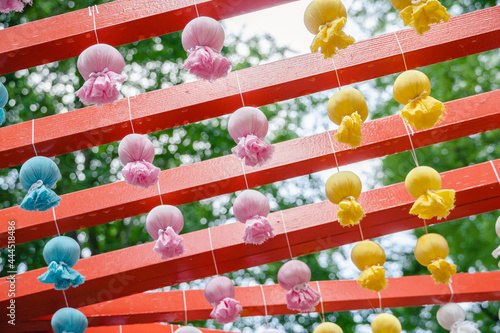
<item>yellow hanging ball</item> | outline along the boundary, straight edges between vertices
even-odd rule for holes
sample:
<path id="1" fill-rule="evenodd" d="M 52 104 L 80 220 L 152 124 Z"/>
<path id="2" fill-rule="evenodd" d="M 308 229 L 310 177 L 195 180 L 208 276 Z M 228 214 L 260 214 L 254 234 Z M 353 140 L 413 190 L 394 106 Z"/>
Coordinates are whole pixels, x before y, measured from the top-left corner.
<path id="1" fill-rule="evenodd" d="M 442 182 L 441 177 L 438 172 L 434 169 L 430 167 L 426 166 L 419 166 L 410 171 L 407 176 L 405 180 L 405 186 L 409 194 L 416 198 L 420 197 L 422 195 L 426 194 L 428 190 L 440 190 L 442 186 Z"/>
<path id="2" fill-rule="evenodd" d="M 422 236 L 418 239 L 414 252 L 416 260 L 422 265 L 426 266 L 430 265 L 433 261 L 440 259 L 446 259 L 449 253 L 449 247 L 447 242 L 445 238 L 438 234 L 434 233 L 430 233 Z"/>
<path id="3" fill-rule="evenodd" d="M 343 200 L 349 197 L 352 197 L 357 200 L 361 193 L 362 189 L 362 185 L 361 181 L 357 175 L 352 172 L 348 171 L 340 171 L 330 176 L 326 183 L 326 195 L 329 200 L 333 203 L 338 205 Z"/>
<path id="4" fill-rule="evenodd" d="M 427 76 L 423 73 L 417 70 L 409 70 L 400 74 L 395 81 L 393 89 L 393 93 L 395 100 L 402 104 L 406 104 L 420 96 L 425 97 L 429 96 L 431 91 L 431 86 L 430 81 Z"/>
<path id="5" fill-rule="evenodd" d="M 372 266 L 380 265 L 381 266 L 386 262 L 386 256 L 385 252 L 381 246 L 373 241 L 366 240 L 358 243 L 352 250 L 351 255 L 351 259 L 358 269 L 362 271 Z"/>
<path id="6" fill-rule="evenodd" d="M 347 18 L 347 13 L 345 7 L 340 0 L 315 0 L 310 3 L 306 9 L 304 16 L 304 22 L 306 27 L 309 32 L 315 35 L 320 31 L 320 27 L 339 18 Z"/>
<path id="7" fill-rule="evenodd" d="M 385 313 L 380 313 L 382 314 L 377 315 L 373 321 L 372 320 L 371 326 L 373 333 L 399 333 L 403 330 L 401 324 L 397 318 L 393 315 Z"/>
<path id="8" fill-rule="evenodd" d="M 314 329 L 313 333 L 343 333 L 343 331 L 341 327 L 336 324 L 329 322 L 324 322 L 317 326 L 316 329 Z"/>

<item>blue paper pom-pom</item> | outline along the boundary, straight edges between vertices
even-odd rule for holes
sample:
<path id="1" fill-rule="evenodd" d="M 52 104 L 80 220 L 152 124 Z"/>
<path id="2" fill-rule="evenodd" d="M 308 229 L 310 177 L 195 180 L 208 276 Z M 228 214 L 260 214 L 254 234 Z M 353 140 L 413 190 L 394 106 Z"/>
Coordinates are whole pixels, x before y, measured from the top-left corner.
<path id="1" fill-rule="evenodd" d="M 78 261 L 80 256 L 80 247 L 74 239 L 64 236 L 59 236 L 50 240 L 45 246 L 43 250 L 43 255 L 46 262 L 49 266 L 47 272 L 38 277 L 38 280 L 43 283 L 54 283 L 56 290 L 67 290 L 70 286 L 75 287 L 84 283 L 85 278 L 78 272 L 72 268 Z"/>
<path id="2" fill-rule="evenodd" d="M 84 333 L 88 325 L 88 321 L 85 315 L 81 312 L 73 308 L 66 307 L 58 310 L 53 316 L 51 320 L 51 325 L 54 332 L 55 333 L 73 332 L 74 333 Z"/>
<path id="3" fill-rule="evenodd" d="M 38 156 L 30 159 L 23 164 L 20 171 L 20 180 L 21 184 L 28 192 L 21 204 L 20 208 L 30 211 L 45 211 L 58 205 L 61 198 L 50 189 L 54 187 L 61 176 L 58 167 L 51 159 L 42 156 Z"/>

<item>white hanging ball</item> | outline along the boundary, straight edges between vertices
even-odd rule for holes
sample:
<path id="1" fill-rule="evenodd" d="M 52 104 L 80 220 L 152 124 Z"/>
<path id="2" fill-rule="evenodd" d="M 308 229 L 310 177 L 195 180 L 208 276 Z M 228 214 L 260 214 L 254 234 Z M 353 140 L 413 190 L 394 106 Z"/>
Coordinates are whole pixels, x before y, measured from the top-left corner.
<path id="1" fill-rule="evenodd" d="M 447 330 L 451 330 L 454 323 L 459 321 L 463 322 L 465 319 L 465 312 L 460 306 L 455 303 L 448 303 L 441 306 L 438 311 L 436 316 L 438 322 L 440 326 Z"/>
<path id="2" fill-rule="evenodd" d="M 269 329 L 265 329 L 265 330 L 261 332 L 264 333 L 283 333 L 281 332 L 280 331 L 276 329 L 268 328 Z"/>
<path id="3" fill-rule="evenodd" d="M 495 227 L 497 236 L 500 238 L 500 216 L 499 216 L 496 222 L 496 226 Z"/>
<path id="4" fill-rule="evenodd" d="M 202 333 L 202 331 L 194 327 L 190 326 L 184 326 L 186 327 L 182 327 L 176 330 L 175 333 Z"/>

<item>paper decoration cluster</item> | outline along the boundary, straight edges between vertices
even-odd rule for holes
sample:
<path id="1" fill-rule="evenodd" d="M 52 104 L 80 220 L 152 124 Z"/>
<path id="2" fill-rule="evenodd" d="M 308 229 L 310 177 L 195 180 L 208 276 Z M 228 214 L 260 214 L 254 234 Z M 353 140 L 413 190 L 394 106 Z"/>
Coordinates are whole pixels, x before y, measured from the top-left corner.
<path id="1" fill-rule="evenodd" d="M 352 172 L 348 171 L 341 171 L 330 176 L 326 183 L 326 195 L 329 200 L 338 206 L 337 217 L 338 215 L 338 222 L 343 226 L 357 225 L 365 215 L 361 205 L 357 202 L 362 190 L 362 183 L 358 176 Z"/>
<path id="2" fill-rule="evenodd" d="M 315 307 L 320 303 L 320 294 L 308 285 L 311 279 L 311 272 L 309 267 L 304 262 L 297 260 L 290 260 L 281 267 L 278 272 L 278 282 L 283 289 L 288 290 L 286 295 L 287 303 L 287 308 L 294 311 L 305 312 L 310 312 L 315 310 Z"/>
<path id="3" fill-rule="evenodd" d="M 451 264 L 445 260 L 449 253 L 448 243 L 444 237 L 435 233 L 429 233 L 420 237 L 417 242 L 414 252 L 416 260 L 422 265 L 427 267 L 436 283 L 445 284 L 449 283 L 452 276 L 456 274 L 456 264 Z"/>
<path id="4" fill-rule="evenodd" d="M 179 234 L 183 228 L 184 224 L 184 221 L 182 213 L 177 207 L 168 205 L 163 205 L 153 208 L 147 216 L 146 221 L 146 228 L 151 237 L 157 241 L 154 247 L 154 251 L 162 255 L 162 259 L 168 259 L 182 255 L 185 251 L 183 244 L 183 238 Z"/>
<path id="5" fill-rule="evenodd" d="M 465 320 L 466 315 L 464 310 L 458 305 L 454 303 L 446 303 L 440 307 L 436 315 L 437 320 L 440 326 L 452 333 L 480 333 L 475 324 L 471 322 Z"/>
<path id="6" fill-rule="evenodd" d="M 351 253 L 351 259 L 358 269 L 362 271 L 362 273 L 358 279 L 358 283 L 364 288 L 375 292 L 379 292 L 387 287 L 387 280 L 385 277 L 385 270 L 383 266 L 386 260 L 386 256 L 385 252 L 381 246 L 374 242 L 369 240 L 365 240 L 357 244 L 353 249 Z"/>
<path id="7" fill-rule="evenodd" d="M 206 299 L 214 308 L 209 316 L 217 321 L 220 324 L 225 324 L 233 322 L 239 318 L 243 309 L 237 300 L 234 299 L 235 295 L 235 289 L 233 283 L 229 278 L 222 276 L 218 276 L 209 281 L 205 288 L 204 293 Z"/>

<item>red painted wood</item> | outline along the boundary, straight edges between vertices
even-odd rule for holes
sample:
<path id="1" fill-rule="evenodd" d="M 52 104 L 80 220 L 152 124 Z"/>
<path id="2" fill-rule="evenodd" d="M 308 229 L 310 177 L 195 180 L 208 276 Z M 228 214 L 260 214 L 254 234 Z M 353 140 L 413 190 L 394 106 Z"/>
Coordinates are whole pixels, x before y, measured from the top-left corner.
<path id="1" fill-rule="evenodd" d="M 135 130 L 139 133 L 149 133 L 231 113 L 242 105 L 235 73 L 231 73 L 227 78 L 218 80 L 212 83 L 197 81 L 139 95 L 131 100 L 131 110 Z M 448 23 L 436 25 L 423 36 L 418 36 L 410 29 L 397 32 L 398 38 L 404 51 L 408 68 L 416 68 L 493 49 L 500 47 L 500 26 L 497 19 L 500 15 L 500 7 L 498 6 L 452 18 Z M 36 120 L 34 141 L 39 155 L 54 156 L 120 140 L 131 131 L 127 99 L 100 108 L 94 106 Z M 308 54 L 238 71 L 245 104 L 252 106 L 260 106 L 334 88 L 337 84 L 332 61 L 323 59 L 320 54 Z M 404 70 L 401 52 L 394 33 L 355 43 L 334 58 L 342 86 L 398 72 Z M 0 168 L 21 164 L 29 158 L 35 156 L 32 145 L 32 126 L 31 121 L 0 128 Z M 117 5 L 124 1 L 117 1 L 103 6 Z M 244 1 L 251 4 L 255 1 Z"/>
<path id="2" fill-rule="evenodd" d="M 0 31 L 0 75 L 31 67 L 78 56 L 84 49 L 96 43 L 93 19 L 87 8 L 56 16 L 8 28 Z M 96 26 L 99 42 L 116 46 L 130 43 L 182 30 L 189 21 L 197 16 L 193 0 L 160 1 L 142 0 L 122 0 L 99 5 L 96 17 Z M 291 2 L 297 0 L 196 0 L 200 15 L 212 17 L 219 20 Z"/>
<path id="3" fill-rule="evenodd" d="M 170 291 L 168 292 L 142 293 L 95 305 L 88 306 L 78 309 L 86 315 L 89 320 L 89 326 L 115 326 L 141 323 L 164 322 L 184 322 L 185 315 L 184 302 L 182 291 Z M 388 279 L 388 288 L 381 292 L 382 305 L 389 308 L 415 306 L 420 306 L 428 304 L 441 304 L 450 301 L 451 297 L 449 286 L 434 283 L 430 275 L 397 277 Z M 348 280 L 339 281 L 320 281 L 319 284 L 325 312 L 337 312 L 361 309 L 379 308 L 379 299 L 377 293 L 362 289 L 356 281 Z M 297 312 L 288 310 L 286 302 L 286 291 L 277 284 L 263 286 L 265 304 L 259 286 L 253 287 L 237 287 L 235 299 L 239 301 L 243 308 L 242 317 L 251 316 L 265 316 L 265 305 L 269 316 L 292 314 Z M 461 273 L 454 276 L 452 286 L 454 291 L 453 302 L 476 302 L 500 300 L 500 271 L 473 274 Z M 205 299 L 202 290 L 187 290 L 186 295 L 187 321 L 207 320 L 213 308 Z M 30 326 L 50 329 L 51 315 L 43 318 L 20 324 L 23 328 Z M 318 291 L 317 282 L 311 282 L 309 286 Z M 321 305 L 317 305 L 316 312 L 321 312 Z"/>
<path id="4" fill-rule="evenodd" d="M 64 195 L 60 205 L 55 210 L 60 232 L 62 233 L 145 213 L 160 204 L 157 186 L 146 190 L 134 188 L 122 182 L 118 182 Z M 166 204 L 179 205 L 241 190 L 246 188 L 241 164 L 235 156 L 230 155 L 178 168 L 163 171 L 160 178 L 163 202 Z M 275 144 L 276 149 L 271 162 L 260 168 L 245 168 L 250 188 L 331 168 L 336 165 L 327 132 L 316 135 Z M 445 120 L 432 129 L 416 132 L 412 138 L 415 147 L 422 147 L 486 131 L 500 128 L 500 91 L 494 91 L 446 103 L 447 112 Z M 363 125 L 363 145 L 354 150 L 344 145 L 334 143 L 339 164 L 343 165 L 409 150 L 411 146 L 402 118 L 397 115 L 368 122 Z M 21 243 L 57 234 L 51 210 L 43 213 L 23 211 L 17 206 L 0 210 L 0 220 L 16 220 L 16 242 Z M 0 224 L 0 246 L 6 247 L 8 233 L 7 224 Z M 473 109 L 475 117 L 470 117 Z"/>
<path id="5" fill-rule="evenodd" d="M 81 307 L 114 299 L 157 288 L 194 280 L 216 274 L 207 230 L 201 230 L 183 235 L 187 252 L 182 256 L 168 260 L 162 260 L 153 251 L 154 242 L 130 247 L 80 260 L 74 268 L 87 278 L 84 285 L 65 291 L 71 306 Z M 289 254 L 283 226 L 285 222 L 289 241 L 294 256 L 299 256 L 355 242 L 360 240 L 359 227 L 343 228 L 336 222 L 336 206 L 327 201 L 284 210 L 282 220 L 280 211 L 267 216 L 277 236 L 260 246 L 244 245 L 241 239 L 244 225 L 237 223 L 211 228 L 213 251 L 220 274 L 289 258 Z M 423 226 L 422 220 L 408 214 L 409 210 L 415 199 L 407 193 L 402 183 L 362 193 L 359 202 L 364 208 L 366 215 L 361 224 L 365 238 L 372 238 L 404 230 L 414 229 Z M 442 173 L 443 188 L 456 190 L 456 206 L 447 220 L 493 211 L 500 206 L 500 185 L 490 162 Z M 16 283 L 16 302 L 24 305 L 16 310 L 16 319 L 20 322 L 54 313 L 59 308 L 65 305 L 62 293 L 51 286 L 37 282 L 36 278 L 47 269 L 43 268 L 18 275 Z M 0 307 L 7 307 L 9 283 L 3 277 L 0 281 Z M 500 160 L 494 160 L 495 169 L 500 171 Z M 428 225 L 445 222 L 434 220 L 427 221 Z"/>

